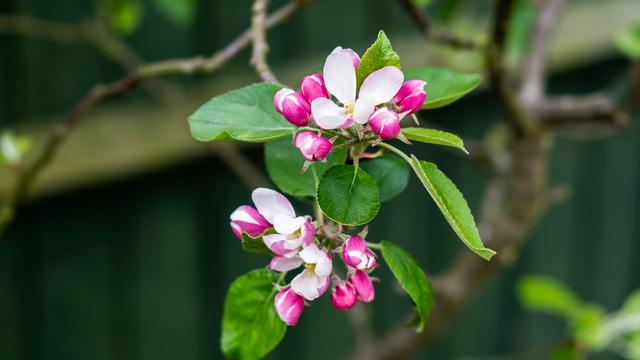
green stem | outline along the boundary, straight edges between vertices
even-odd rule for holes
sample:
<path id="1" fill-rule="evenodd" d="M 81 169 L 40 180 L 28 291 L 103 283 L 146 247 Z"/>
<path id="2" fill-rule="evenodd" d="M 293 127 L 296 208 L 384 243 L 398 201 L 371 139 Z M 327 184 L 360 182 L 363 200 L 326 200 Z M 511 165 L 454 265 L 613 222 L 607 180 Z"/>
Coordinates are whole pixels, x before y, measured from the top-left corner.
<path id="1" fill-rule="evenodd" d="M 375 243 L 367 242 L 367 246 L 374 249 L 381 250 L 382 248 L 382 244 L 380 243 Z"/>
<path id="2" fill-rule="evenodd" d="M 383 142 L 379 142 L 376 146 L 382 147 L 393 152 L 398 155 L 410 165 L 412 165 L 412 161 L 411 158 L 402 151 L 399 149 L 389 144 Z"/>
<path id="3" fill-rule="evenodd" d="M 320 227 L 324 227 L 324 215 L 319 205 L 317 200 L 316 199 L 313 203 L 314 207 L 315 216 L 317 220 Z"/>

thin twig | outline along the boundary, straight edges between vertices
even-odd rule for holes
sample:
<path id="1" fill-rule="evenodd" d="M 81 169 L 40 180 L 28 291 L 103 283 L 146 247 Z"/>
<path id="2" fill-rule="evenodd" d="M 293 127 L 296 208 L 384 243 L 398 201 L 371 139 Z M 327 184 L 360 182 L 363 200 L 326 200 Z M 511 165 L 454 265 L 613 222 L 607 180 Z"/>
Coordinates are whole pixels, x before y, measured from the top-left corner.
<path id="1" fill-rule="evenodd" d="M 438 32 L 434 27 L 428 15 L 418 6 L 411 0 L 399 0 L 400 3 L 406 11 L 425 38 L 431 41 L 444 45 L 460 49 L 476 49 L 482 47 L 475 40 L 458 36 L 450 33 Z"/>
<path id="2" fill-rule="evenodd" d="M 248 29 L 223 49 L 208 58 L 199 57 L 176 60 L 171 60 L 143 65 L 123 78 L 108 84 L 99 84 L 94 86 L 77 104 L 54 130 L 42 151 L 38 154 L 33 162 L 25 168 L 18 178 L 12 191 L 4 203 L 0 215 L 0 235 L 2 235 L 14 217 L 17 207 L 26 197 L 34 182 L 42 171 L 51 161 L 70 133 L 83 118 L 85 114 L 101 101 L 126 92 L 144 80 L 160 76 L 172 74 L 190 74 L 196 72 L 211 72 L 219 68 L 235 56 L 250 43 L 251 33 Z M 266 22 L 268 28 L 282 22 L 302 6 L 310 2 L 301 2 L 293 0 L 270 15 Z"/>
<path id="3" fill-rule="evenodd" d="M 83 42 L 87 41 L 87 34 L 84 30 L 87 24 L 82 23 L 78 24 L 69 24 L 37 19 L 29 16 L 15 15 L 0 15 L 0 34 L 17 34 L 43 40 L 50 40 L 65 43 L 70 43 Z"/>
<path id="4" fill-rule="evenodd" d="M 251 27 L 253 48 L 251 62 L 259 76 L 264 81 L 277 83 L 278 81 L 267 62 L 266 58 L 269 51 L 266 32 L 266 15 L 268 7 L 268 0 L 255 0 L 252 9 L 252 23 Z"/>

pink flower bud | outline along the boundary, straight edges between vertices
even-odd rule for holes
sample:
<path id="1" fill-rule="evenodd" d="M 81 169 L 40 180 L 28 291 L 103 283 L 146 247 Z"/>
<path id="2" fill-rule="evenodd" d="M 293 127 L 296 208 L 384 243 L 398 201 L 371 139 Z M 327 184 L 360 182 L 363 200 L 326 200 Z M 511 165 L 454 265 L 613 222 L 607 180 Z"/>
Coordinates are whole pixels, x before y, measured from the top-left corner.
<path id="1" fill-rule="evenodd" d="M 295 326 L 299 319 L 304 308 L 304 299 L 299 295 L 292 291 L 290 286 L 281 290 L 276 296 L 274 302 L 275 308 L 280 318 L 289 326 Z"/>
<path id="2" fill-rule="evenodd" d="M 399 114 L 385 107 L 381 107 L 371 115 L 368 121 L 372 131 L 384 140 L 390 140 L 395 138 L 400 132 Z"/>
<path id="3" fill-rule="evenodd" d="M 327 98 L 331 98 L 325 86 L 323 77 L 319 74 L 313 74 L 303 78 L 300 88 L 300 91 L 305 100 L 310 104 L 315 99 L 320 97 Z"/>
<path id="4" fill-rule="evenodd" d="M 406 112 L 415 113 L 420 110 L 428 94 L 423 89 L 427 82 L 420 80 L 410 80 L 403 83 L 398 92 L 393 99 L 398 107 L 400 112 Z"/>
<path id="5" fill-rule="evenodd" d="M 342 249 L 343 260 L 347 265 L 360 270 L 371 270 L 377 266 L 376 256 L 368 247 L 364 239 L 358 235 L 351 235 L 346 241 Z"/>
<path id="6" fill-rule="evenodd" d="M 331 141 L 310 131 L 305 131 L 298 134 L 295 141 L 295 145 L 301 152 L 304 158 L 308 161 L 321 161 L 325 159 L 331 151 L 332 147 Z"/>
<path id="7" fill-rule="evenodd" d="M 277 92 L 274 97 L 274 107 L 289 122 L 296 126 L 304 126 L 307 124 L 310 117 L 311 111 L 309 103 L 303 98 L 301 94 L 293 91 L 293 90 L 284 88 Z"/>
<path id="8" fill-rule="evenodd" d="M 354 68 L 357 69 L 361 61 L 361 59 L 357 53 L 353 50 L 350 48 L 343 49 L 345 48 L 338 47 L 331 53 L 342 53 L 347 55 L 351 58 Z"/>
<path id="9" fill-rule="evenodd" d="M 342 280 L 341 280 L 333 287 L 331 297 L 331 302 L 334 307 L 341 310 L 347 310 L 352 308 L 356 304 L 357 300 L 357 296 L 356 291 L 352 284 Z"/>
<path id="10" fill-rule="evenodd" d="M 266 230 L 272 227 L 272 226 L 254 207 L 248 206 L 240 206 L 231 214 L 230 219 L 232 220 L 230 223 L 231 228 L 235 235 L 240 239 L 242 239 L 242 233 L 246 233 L 250 236 L 255 238 L 262 234 Z"/>
<path id="11" fill-rule="evenodd" d="M 367 273 L 361 270 L 356 270 L 355 273 L 349 276 L 349 281 L 354 287 L 356 291 L 358 300 L 360 301 L 369 303 L 369 302 L 373 301 L 375 294 L 373 285 L 371 280 Z"/>

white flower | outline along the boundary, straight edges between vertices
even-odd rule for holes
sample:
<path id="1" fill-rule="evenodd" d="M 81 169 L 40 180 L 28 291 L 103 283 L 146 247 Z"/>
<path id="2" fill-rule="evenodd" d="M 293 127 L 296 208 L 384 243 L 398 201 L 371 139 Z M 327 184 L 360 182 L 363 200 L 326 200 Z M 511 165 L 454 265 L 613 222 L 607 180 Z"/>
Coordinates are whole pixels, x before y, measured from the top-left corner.
<path id="1" fill-rule="evenodd" d="M 332 258 L 330 254 L 318 248 L 314 243 L 301 250 L 298 255 L 305 265 L 305 269 L 291 281 L 291 289 L 296 293 L 302 296 L 306 299 L 310 301 L 315 299 L 322 295 L 327 289 L 329 285 L 330 275 L 332 271 Z"/>
<path id="2" fill-rule="evenodd" d="M 402 85 L 404 78 L 403 74 L 397 67 L 388 66 L 371 73 L 362 83 L 357 99 L 356 95 L 356 71 L 352 58 L 338 47 L 333 53 L 328 56 L 324 65 L 323 74 L 325 85 L 329 93 L 336 97 L 341 105 L 336 104 L 330 99 L 321 97 L 314 100 L 311 104 L 312 114 L 317 125 L 325 129 L 332 129 L 348 127 L 354 122 L 364 125 L 375 110 L 375 106 L 391 101 Z"/>

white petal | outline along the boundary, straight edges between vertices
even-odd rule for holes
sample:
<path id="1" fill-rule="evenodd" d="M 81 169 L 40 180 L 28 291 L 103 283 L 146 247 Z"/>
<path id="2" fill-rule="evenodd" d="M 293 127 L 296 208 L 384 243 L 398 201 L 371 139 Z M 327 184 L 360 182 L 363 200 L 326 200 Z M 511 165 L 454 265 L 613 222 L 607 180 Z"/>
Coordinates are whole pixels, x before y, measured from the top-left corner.
<path id="1" fill-rule="evenodd" d="M 387 66 L 372 73 L 364 80 L 359 92 L 359 99 L 365 99 L 376 105 L 388 102 L 395 96 L 402 85 L 404 78 L 403 73 L 397 67 L 391 66 Z"/>
<path id="2" fill-rule="evenodd" d="M 289 258 L 282 256 L 277 256 L 272 259 L 269 267 L 273 270 L 281 272 L 289 271 L 298 267 L 304 262 L 298 256 Z"/>
<path id="3" fill-rule="evenodd" d="M 355 122 L 360 124 L 364 124 L 368 122 L 370 116 L 375 110 L 375 104 L 367 99 L 359 98 L 356 102 L 354 108 L 355 113 L 354 118 Z"/>
<path id="4" fill-rule="evenodd" d="M 311 105 L 311 109 L 313 117 L 317 125 L 324 129 L 336 129 L 343 125 L 347 120 L 347 116 L 345 113 L 343 108 L 339 106 L 329 99 L 325 98 L 316 98 Z"/>
<path id="5" fill-rule="evenodd" d="M 303 241 L 302 237 L 298 237 L 300 238 L 291 239 L 287 239 L 284 243 L 284 245 L 285 249 L 290 250 L 295 250 L 299 248 L 302 244 Z M 297 253 L 297 250 L 292 252 Z M 286 255 L 289 257 L 292 255 Z"/>
<path id="6" fill-rule="evenodd" d="M 327 254 L 323 254 L 325 255 L 316 263 L 315 271 L 316 275 L 323 277 L 330 275 L 332 271 L 332 262 Z"/>
<path id="7" fill-rule="evenodd" d="M 281 234 L 291 234 L 298 230 L 307 222 L 306 218 L 302 216 L 294 218 L 286 215 L 277 214 L 279 215 L 274 216 L 272 223 L 276 231 Z"/>
<path id="8" fill-rule="evenodd" d="M 292 218 L 295 218 L 295 212 L 291 204 L 285 196 L 273 190 L 265 188 L 256 188 L 252 194 L 252 199 L 259 213 L 268 221 L 273 224 L 274 218 L 277 215 L 286 215 Z"/>
<path id="9" fill-rule="evenodd" d="M 320 261 L 326 256 L 325 253 L 314 244 L 311 244 L 303 249 L 299 254 L 302 259 L 303 259 L 305 263 L 312 264 L 316 264 Z"/>
<path id="10" fill-rule="evenodd" d="M 270 249 L 272 249 L 273 244 L 277 242 L 282 241 L 286 242 L 287 240 L 287 236 L 282 234 L 267 234 L 269 235 L 264 235 L 262 238 L 266 246 Z"/>
<path id="11" fill-rule="evenodd" d="M 306 268 L 302 273 L 298 274 L 291 282 L 291 289 L 296 293 L 302 296 L 306 299 L 311 301 L 315 299 L 320 296 L 319 288 L 320 290 L 324 284 L 324 283 L 319 280 L 324 280 L 315 275 Z"/>
<path id="12" fill-rule="evenodd" d="M 333 95 L 342 103 L 354 103 L 356 96 L 356 73 L 351 58 L 347 55 L 340 52 L 329 54 L 326 60 L 323 70 L 323 76 L 327 90 Z"/>

